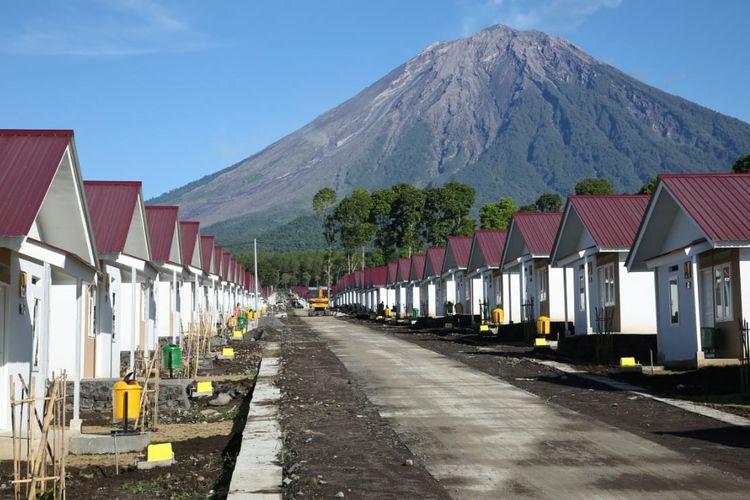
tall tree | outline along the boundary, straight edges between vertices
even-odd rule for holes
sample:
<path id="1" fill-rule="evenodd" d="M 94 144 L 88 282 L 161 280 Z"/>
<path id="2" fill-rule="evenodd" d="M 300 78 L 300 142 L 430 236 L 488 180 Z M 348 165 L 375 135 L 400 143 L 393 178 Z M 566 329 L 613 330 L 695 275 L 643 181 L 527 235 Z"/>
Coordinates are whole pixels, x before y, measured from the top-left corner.
<path id="1" fill-rule="evenodd" d="M 332 211 L 334 205 L 337 197 L 336 191 L 331 188 L 327 187 L 321 189 L 314 195 L 312 203 L 313 209 L 323 222 L 324 232 L 324 236 L 327 246 L 325 255 L 326 267 L 326 283 L 329 289 L 332 281 L 332 268 L 333 246 L 335 239 L 335 225 L 333 220 Z"/>
<path id="2" fill-rule="evenodd" d="M 556 193 L 545 193 L 540 196 L 535 203 L 535 207 L 538 211 L 543 212 L 558 212 L 561 210 L 562 202 L 560 195 Z"/>
<path id="3" fill-rule="evenodd" d="M 732 173 L 750 173 L 750 155 L 747 155 L 739 157 L 732 167 Z"/>
<path id="4" fill-rule="evenodd" d="M 389 228 L 393 235 L 395 246 L 401 255 L 407 255 L 421 248 L 422 244 L 420 232 L 421 218 L 425 203 L 425 193 L 410 184 L 401 183 L 391 187 L 395 195 L 394 201 L 391 207 Z"/>
<path id="5" fill-rule="evenodd" d="M 354 255 L 361 248 L 364 255 L 364 248 L 371 240 L 375 232 L 375 225 L 369 221 L 372 207 L 372 201 L 370 193 L 364 189 L 355 189 L 352 194 L 341 200 L 334 212 L 333 218 L 336 223 L 340 241 L 351 263 L 354 259 Z M 365 264 L 363 258 L 362 263 L 363 269 Z M 355 266 L 350 266 L 350 271 Z"/>
<path id="6" fill-rule="evenodd" d="M 373 224 L 375 228 L 375 246 L 380 252 L 383 258 L 386 262 L 392 259 L 394 255 L 395 245 L 395 239 L 393 234 L 390 229 L 391 213 L 393 205 L 396 199 L 396 194 L 390 187 L 377 190 L 371 194 L 372 206 L 369 222 Z"/>
<path id="7" fill-rule="evenodd" d="M 642 186 L 638 193 L 644 195 L 649 195 L 653 194 L 656 188 L 658 178 L 652 176 L 649 181 Z"/>
<path id="8" fill-rule="evenodd" d="M 505 229 L 509 226 L 512 214 L 517 210 L 511 197 L 503 197 L 496 203 L 487 204 L 480 208 L 479 212 L 480 220 L 480 225 L 482 229 Z"/>
<path id="9" fill-rule="evenodd" d="M 609 195 L 613 193 L 613 189 L 611 184 L 607 179 L 587 178 L 578 182 L 575 187 L 576 194 L 581 195 Z"/>
<path id="10" fill-rule="evenodd" d="M 448 236 L 459 235 L 471 235 L 476 227 L 476 221 L 469 216 L 477 191 L 471 186 L 453 181 L 440 188 L 428 188 L 424 190 L 425 204 L 422 214 L 422 236 L 429 245 L 436 246 L 446 245 Z"/>

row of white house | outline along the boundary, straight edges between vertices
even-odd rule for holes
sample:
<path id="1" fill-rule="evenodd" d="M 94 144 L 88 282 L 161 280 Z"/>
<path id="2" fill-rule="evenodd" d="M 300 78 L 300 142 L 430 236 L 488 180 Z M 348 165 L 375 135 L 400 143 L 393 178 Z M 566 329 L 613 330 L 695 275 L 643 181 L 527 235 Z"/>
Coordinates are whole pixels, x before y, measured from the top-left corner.
<path id="1" fill-rule="evenodd" d="M 21 374 L 27 381 L 34 377 L 37 394 L 41 394 L 44 379 L 65 371 L 75 382 L 73 428 L 79 423 L 79 390 L 81 378 L 121 377 L 121 365 L 132 370 L 136 349 L 157 350 L 160 337 L 179 344 L 183 333 L 203 322 L 213 328 L 229 314 L 237 303 L 247 307 L 254 303 L 254 277 L 208 236 L 200 234 L 199 222 L 180 221 L 177 206 L 145 206 L 140 182 L 82 181 L 72 130 L 0 130 L 0 381 L 0 432 L 10 429 L 9 378 Z"/>
<path id="2" fill-rule="evenodd" d="M 750 174 L 661 174 L 654 195 L 569 196 L 563 212 L 521 212 L 514 214 L 507 231 L 477 230 L 472 237 L 450 237 L 445 247 L 427 249 L 426 253 L 390 262 L 387 266 L 348 273 L 335 284 L 335 304 L 376 310 L 380 304 L 395 311 L 397 315 L 439 317 L 462 313 L 487 319 L 493 309 L 502 308 L 503 324 L 526 322 L 545 315 L 565 335 L 586 335 L 599 332 L 631 334 L 656 334 L 660 360 L 667 365 L 700 366 L 731 363 L 741 357 L 743 312 L 750 312 L 750 193 Z"/>

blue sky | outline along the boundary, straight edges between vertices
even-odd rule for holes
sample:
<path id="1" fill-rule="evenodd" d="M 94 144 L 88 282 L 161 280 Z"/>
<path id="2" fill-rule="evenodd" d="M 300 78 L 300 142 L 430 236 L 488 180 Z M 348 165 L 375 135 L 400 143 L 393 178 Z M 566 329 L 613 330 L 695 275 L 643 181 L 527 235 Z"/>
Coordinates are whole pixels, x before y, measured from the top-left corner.
<path id="1" fill-rule="evenodd" d="M 356 93 L 434 41 L 459 38 L 500 22 L 519 29 L 539 29 L 568 39 L 590 54 L 652 85 L 750 123 L 748 44 L 745 38 L 750 2 L 739 0 L 379 0 L 178 0 L 42 0 L 32 1 L 0 0 L 0 128 L 74 128 L 84 176 L 89 179 L 141 179 L 148 198 L 237 162 L 296 129 Z"/>

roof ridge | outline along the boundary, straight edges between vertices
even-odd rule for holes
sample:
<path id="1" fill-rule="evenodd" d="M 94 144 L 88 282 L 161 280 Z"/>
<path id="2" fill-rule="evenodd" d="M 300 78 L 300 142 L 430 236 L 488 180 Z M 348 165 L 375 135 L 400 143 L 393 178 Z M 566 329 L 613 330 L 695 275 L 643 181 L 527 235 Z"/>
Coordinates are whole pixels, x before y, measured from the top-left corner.
<path id="1" fill-rule="evenodd" d="M 750 177 L 750 173 L 719 172 L 714 173 L 708 172 L 704 172 L 702 173 L 665 173 L 657 175 L 660 178 L 675 178 L 684 177 L 689 178 L 722 177 Z"/>
<path id="2" fill-rule="evenodd" d="M 142 181 L 119 181 L 97 180 L 83 180 L 83 184 L 94 185 L 105 185 L 109 186 L 120 185 L 135 185 L 142 186 Z"/>
<path id="3" fill-rule="evenodd" d="M 611 194 L 609 195 L 570 195 L 569 198 L 573 198 L 577 199 L 581 198 L 590 199 L 599 198 L 603 199 L 624 198 L 647 198 L 651 196 L 647 194 Z"/>
<path id="4" fill-rule="evenodd" d="M 65 137 L 72 137 L 75 132 L 71 129 L 0 129 L 0 136 L 42 136 Z"/>

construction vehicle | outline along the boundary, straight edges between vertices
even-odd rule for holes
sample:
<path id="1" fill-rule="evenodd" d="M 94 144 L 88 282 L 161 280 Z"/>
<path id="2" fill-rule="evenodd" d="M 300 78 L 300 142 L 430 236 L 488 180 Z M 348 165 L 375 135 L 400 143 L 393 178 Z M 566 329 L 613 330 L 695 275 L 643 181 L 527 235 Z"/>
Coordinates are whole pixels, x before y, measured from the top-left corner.
<path id="1" fill-rule="evenodd" d="M 308 294 L 308 304 L 309 302 L 308 316 L 328 315 L 330 310 L 329 291 L 327 287 L 310 287 Z"/>

